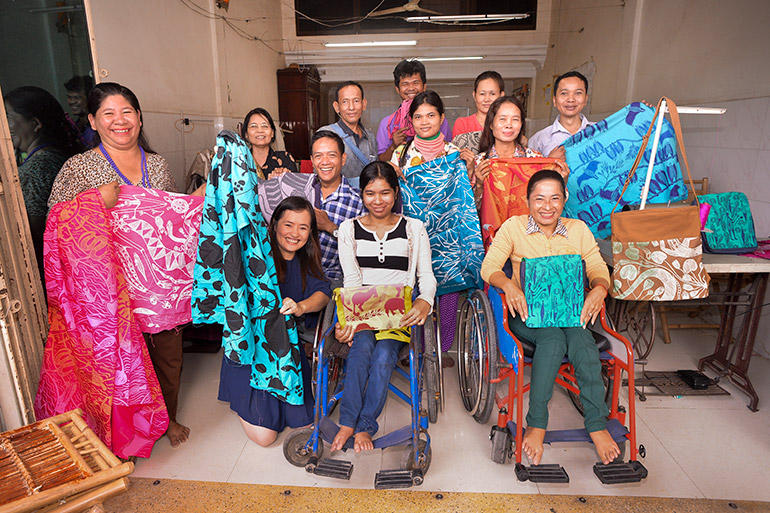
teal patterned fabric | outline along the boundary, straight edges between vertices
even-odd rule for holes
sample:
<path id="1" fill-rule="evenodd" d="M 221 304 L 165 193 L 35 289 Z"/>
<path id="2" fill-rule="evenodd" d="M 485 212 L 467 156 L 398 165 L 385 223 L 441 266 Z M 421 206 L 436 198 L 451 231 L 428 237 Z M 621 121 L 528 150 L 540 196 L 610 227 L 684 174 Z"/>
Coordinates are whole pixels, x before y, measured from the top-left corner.
<path id="1" fill-rule="evenodd" d="M 737 192 L 700 195 L 698 200 L 711 206 L 703 235 L 704 250 L 713 253 L 734 253 L 739 254 L 752 252 L 757 246 L 757 242 L 754 224 L 748 200 L 744 193 Z"/>
<path id="2" fill-rule="evenodd" d="M 527 303 L 529 315 L 525 323 L 528 328 L 558 327 L 564 328 L 580 326 L 580 315 L 584 305 L 585 275 L 585 265 L 580 255 L 558 255 L 529 259 L 522 259 L 520 267 L 520 280 Z"/>

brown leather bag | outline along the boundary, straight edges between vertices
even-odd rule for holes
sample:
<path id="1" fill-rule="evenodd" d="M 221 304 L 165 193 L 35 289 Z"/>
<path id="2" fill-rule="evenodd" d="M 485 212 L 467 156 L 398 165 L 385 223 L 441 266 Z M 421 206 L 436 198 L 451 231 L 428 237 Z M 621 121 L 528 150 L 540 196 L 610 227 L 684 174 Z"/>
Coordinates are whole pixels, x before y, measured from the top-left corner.
<path id="1" fill-rule="evenodd" d="M 699 203 L 696 196 L 697 205 L 683 207 L 650 209 L 614 213 L 617 202 L 611 215 L 613 266 L 611 296 L 618 299 L 648 301 L 666 301 L 704 298 L 708 296 L 710 279 L 702 263 L 702 248 Z M 664 96 L 659 102 L 653 119 L 620 195 L 622 197 L 640 162 L 664 99 L 667 103 L 681 154 L 691 186 L 692 180 L 683 142 L 680 122 L 675 103 Z"/>

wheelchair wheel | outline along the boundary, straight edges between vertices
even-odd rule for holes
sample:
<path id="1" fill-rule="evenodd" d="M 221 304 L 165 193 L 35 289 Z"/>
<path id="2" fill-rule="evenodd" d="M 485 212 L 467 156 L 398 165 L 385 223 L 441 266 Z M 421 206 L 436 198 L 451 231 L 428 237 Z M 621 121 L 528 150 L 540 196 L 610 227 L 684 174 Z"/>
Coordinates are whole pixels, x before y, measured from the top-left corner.
<path id="1" fill-rule="evenodd" d="M 289 434 L 283 444 L 283 452 L 286 459 L 293 465 L 299 467 L 304 467 L 314 454 L 312 449 L 306 447 L 308 441 L 311 437 L 313 432 L 313 428 L 300 428 Z M 319 438 L 318 447 L 318 451 L 315 455 L 319 460 L 323 453 L 323 441 Z"/>
<path id="2" fill-rule="evenodd" d="M 440 351 L 437 346 L 436 331 L 433 316 L 430 315 L 423 326 L 423 340 L 424 346 L 423 369 L 423 382 L 425 389 L 425 395 L 429 421 L 434 424 L 437 420 L 440 403 L 441 390 L 440 387 L 440 374 L 441 370 L 439 356 Z"/>
<path id="3" fill-rule="evenodd" d="M 494 426 L 492 431 L 491 438 L 492 445 L 491 452 L 491 458 L 493 462 L 500 464 L 504 464 L 513 457 L 513 439 L 509 430 L 507 429 Z"/>
<path id="4" fill-rule="evenodd" d="M 611 403 L 612 399 L 613 379 L 610 375 L 608 368 L 602 364 L 601 378 L 605 388 L 605 394 L 604 401 L 610 409 L 612 407 Z M 567 392 L 572 403 L 581 416 L 584 416 L 584 409 L 579 395 L 567 389 Z"/>
<path id="5" fill-rule="evenodd" d="M 489 300 L 483 290 L 475 290 L 463 304 L 460 313 L 458 351 L 458 368 L 461 396 L 466 409 L 478 423 L 487 423 L 495 401 L 496 385 L 490 381 L 498 374 L 497 363 L 498 352 L 497 339 L 497 329 Z"/>
<path id="6" fill-rule="evenodd" d="M 310 359 L 311 375 L 314 397 L 316 394 L 316 388 L 317 386 L 316 379 L 318 367 L 318 345 L 322 342 L 322 338 L 324 334 L 332 324 L 335 311 L 334 304 L 330 302 L 325 308 L 319 318 L 316 330 L 316 336 L 314 342 L 312 355 Z"/>
<path id="7" fill-rule="evenodd" d="M 407 446 L 402 454 L 401 463 L 400 468 L 406 470 L 416 470 L 418 469 L 422 471 L 423 476 L 426 474 L 430 466 L 432 457 L 432 448 L 428 447 L 427 452 L 425 449 L 427 444 L 425 440 L 420 439 L 418 442 L 418 448 L 421 455 L 417 464 L 414 460 L 415 451 L 413 445 Z M 418 483 L 413 483 L 417 485 L 422 484 L 422 480 Z"/>

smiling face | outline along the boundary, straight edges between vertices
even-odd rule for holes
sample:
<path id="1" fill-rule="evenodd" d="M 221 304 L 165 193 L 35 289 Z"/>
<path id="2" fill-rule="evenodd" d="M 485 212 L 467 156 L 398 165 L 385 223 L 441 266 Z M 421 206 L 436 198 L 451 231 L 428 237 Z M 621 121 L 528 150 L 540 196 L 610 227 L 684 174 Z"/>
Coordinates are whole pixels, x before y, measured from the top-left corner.
<path id="1" fill-rule="evenodd" d="M 561 186 L 556 180 L 550 179 L 545 179 L 536 183 L 527 199 L 530 213 L 535 221 L 545 233 L 552 233 L 564 208 L 565 198 Z"/>
<path id="2" fill-rule="evenodd" d="M 79 117 L 83 116 L 87 114 L 87 98 L 85 93 L 81 91 L 67 91 L 66 101 L 70 108 L 73 115 Z"/>
<path id="3" fill-rule="evenodd" d="M 341 170 L 346 160 L 346 154 L 340 152 L 340 148 L 335 140 L 329 137 L 321 137 L 315 141 L 311 150 L 311 162 L 322 186 L 327 187 L 336 187 L 339 183 L 341 179 Z"/>
<path id="4" fill-rule="evenodd" d="M 439 133 L 444 117 L 435 106 L 431 105 L 426 102 L 421 105 L 416 109 L 412 118 L 412 123 L 414 127 L 416 135 L 424 139 L 432 138 Z"/>
<path id="5" fill-rule="evenodd" d="M 425 91 L 427 85 L 423 82 L 419 73 L 414 74 L 406 77 L 402 77 L 399 81 L 396 91 L 403 100 L 411 100 L 420 93 Z"/>
<path id="6" fill-rule="evenodd" d="M 337 113 L 349 126 L 354 127 L 359 123 L 363 112 L 367 108 L 367 103 L 363 96 L 362 92 L 356 85 L 349 85 L 339 90 L 337 100 L 333 104 L 334 109 Z"/>
<path id="7" fill-rule="evenodd" d="M 520 133 L 522 124 L 521 113 L 516 105 L 505 100 L 500 106 L 491 124 L 492 133 L 496 141 L 503 142 L 514 142 Z"/>
<path id="8" fill-rule="evenodd" d="M 370 181 L 362 192 L 362 200 L 365 207 L 369 212 L 372 217 L 379 219 L 387 218 L 391 213 L 396 201 L 396 192 L 384 178 L 379 177 Z"/>
<path id="9" fill-rule="evenodd" d="M 117 94 L 106 97 L 102 102 L 96 113 L 90 114 L 88 118 L 92 128 L 99 134 L 102 143 L 109 148 L 124 150 L 136 147 L 142 125 L 140 112 L 134 108 L 124 96 Z"/>
<path id="10" fill-rule="evenodd" d="M 497 80 L 490 78 L 482 80 L 478 83 L 477 89 L 473 93 L 473 97 L 476 105 L 477 111 L 485 115 L 486 115 L 491 104 L 504 93 L 499 88 Z"/>
<path id="11" fill-rule="evenodd" d="M 24 152 L 28 152 L 37 138 L 37 131 L 40 125 L 39 121 L 35 118 L 30 119 L 23 116 L 14 110 L 8 102 L 4 102 L 10 133 L 14 149 Z"/>
<path id="12" fill-rule="evenodd" d="M 268 146 L 272 141 L 274 133 L 267 119 L 263 116 L 259 114 L 253 114 L 248 121 L 246 134 L 248 141 L 252 146 L 262 148 Z"/>
<path id="13" fill-rule="evenodd" d="M 555 93 L 553 98 L 554 104 L 561 116 L 569 118 L 579 116 L 587 103 L 587 95 L 585 85 L 581 79 L 577 77 L 567 77 L 559 81 L 558 88 Z"/>
<path id="14" fill-rule="evenodd" d="M 285 210 L 275 225 L 276 241 L 284 260 L 292 260 L 296 254 L 307 242 L 311 232 L 311 220 L 310 213 L 305 210 L 297 211 Z"/>

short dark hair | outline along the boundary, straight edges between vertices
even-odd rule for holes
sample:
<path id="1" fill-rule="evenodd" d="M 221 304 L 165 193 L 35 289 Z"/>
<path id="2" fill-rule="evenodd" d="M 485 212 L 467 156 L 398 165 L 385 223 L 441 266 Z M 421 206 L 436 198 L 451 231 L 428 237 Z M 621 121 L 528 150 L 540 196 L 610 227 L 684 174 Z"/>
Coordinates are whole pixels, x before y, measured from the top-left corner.
<path id="1" fill-rule="evenodd" d="M 241 136 L 244 141 L 247 141 L 247 137 L 248 125 L 252 116 L 256 114 L 264 117 L 268 122 L 273 132 L 271 143 L 275 141 L 276 133 L 276 129 L 275 124 L 271 116 L 267 110 L 261 107 L 257 107 L 248 112 L 245 117 L 241 127 Z"/>
<path id="2" fill-rule="evenodd" d="M 364 97 L 364 91 L 362 86 L 359 82 L 353 81 L 345 81 L 336 86 L 334 90 L 334 95 L 335 101 L 339 102 L 339 93 L 343 88 L 351 86 L 355 86 L 360 90 L 362 100 Z"/>
<path id="3" fill-rule="evenodd" d="M 584 75 L 577 71 L 573 70 L 565 73 L 556 78 L 554 82 L 553 91 L 553 96 L 555 96 L 558 89 L 558 86 L 561 80 L 567 78 L 574 77 L 578 78 L 584 82 L 585 88 L 586 95 L 588 92 L 588 83 L 587 79 Z"/>
<path id="4" fill-rule="evenodd" d="M 302 289 L 306 288 L 306 279 L 308 272 L 316 278 L 325 279 L 322 271 L 320 254 L 321 253 L 318 235 L 318 228 L 314 208 L 306 198 L 298 196 L 289 196 L 280 202 L 273 213 L 268 228 L 273 256 L 276 266 L 277 282 L 284 283 L 286 279 L 286 264 L 276 240 L 276 226 L 286 211 L 300 212 L 304 211 L 309 213 L 311 233 L 305 245 L 296 252 L 300 262 Z"/>
<path id="5" fill-rule="evenodd" d="M 365 189 L 370 182 L 378 178 L 384 179 L 390 186 L 396 194 L 398 194 L 399 188 L 398 177 L 393 167 L 390 163 L 381 161 L 375 161 L 368 164 L 362 169 L 359 181 L 359 184 L 362 198 Z"/>
<path id="6" fill-rule="evenodd" d="M 491 104 L 486 116 L 482 132 L 479 143 L 479 154 L 486 154 L 491 148 L 495 142 L 491 126 L 501 106 L 505 103 L 510 103 L 517 107 L 520 112 L 521 118 L 521 128 L 519 133 L 515 140 L 516 146 L 522 146 L 521 140 L 525 130 L 525 122 L 526 114 L 524 106 L 516 97 L 510 96 L 503 96 L 498 98 Z"/>
<path id="7" fill-rule="evenodd" d="M 535 172 L 530 178 L 527 184 L 526 196 L 528 200 L 537 183 L 546 180 L 554 180 L 559 184 L 563 194 L 566 198 L 566 188 L 563 176 L 557 171 L 550 169 L 542 169 L 542 170 Z"/>
<path id="8" fill-rule="evenodd" d="M 335 141 L 337 144 L 341 154 L 343 154 L 345 151 L 344 143 L 341 137 L 336 133 L 330 130 L 320 130 L 315 133 L 311 139 L 310 146 L 310 154 L 312 155 L 313 151 L 313 147 L 316 141 L 323 138 L 329 138 Z"/>
<path id="9" fill-rule="evenodd" d="M 503 92 L 505 88 L 504 80 L 500 74 L 495 71 L 489 70 L 483 72 L 477 76 L 474 83 L 474 87 L 473 91 L 476 92 L 479 84 L 482 80 L 492 79 L 496 81 L 501 92 Z"/>
<path id="10" fill-rule="evenodd" d="M 398 63 L 393 72 L 395 86 L 398 87 L 401 79 L 407 77 L 417 74 L 419 74 L 423 84 L 427 83 L 425 66 L 418 60 L 414 59 L 410 60 L 405 59 Z"/>
<path id="11" fill-rule="evenodd" d="M 88 112 L 95 116 L 104 101 L 110 96 L 119 95 L 125 98 L 128 102 L 137 112 L 141 113 L 141 110 L 138 99 L 134 93 L 128 88 L 120 84 L 113 82 L 102 82 L 94 86 L 89 93 L 87 99 Z M 155 153 L 150 147 L 144 135 L 143 126 L 139 128 L 138 145 L 148 153 Z M 92 149 L 100 145 L 101 139 L 97 130 L 91 143 Z"/>
<path id="12" fill-rule="evenodd" d="M 87 75 L 75 75 L 67 81 L 64 84 L 65 89 L 70 92 L 82 92 L 87 96 L 92 88 L 94 87 L 94 82 L 93 78 Z"/>

